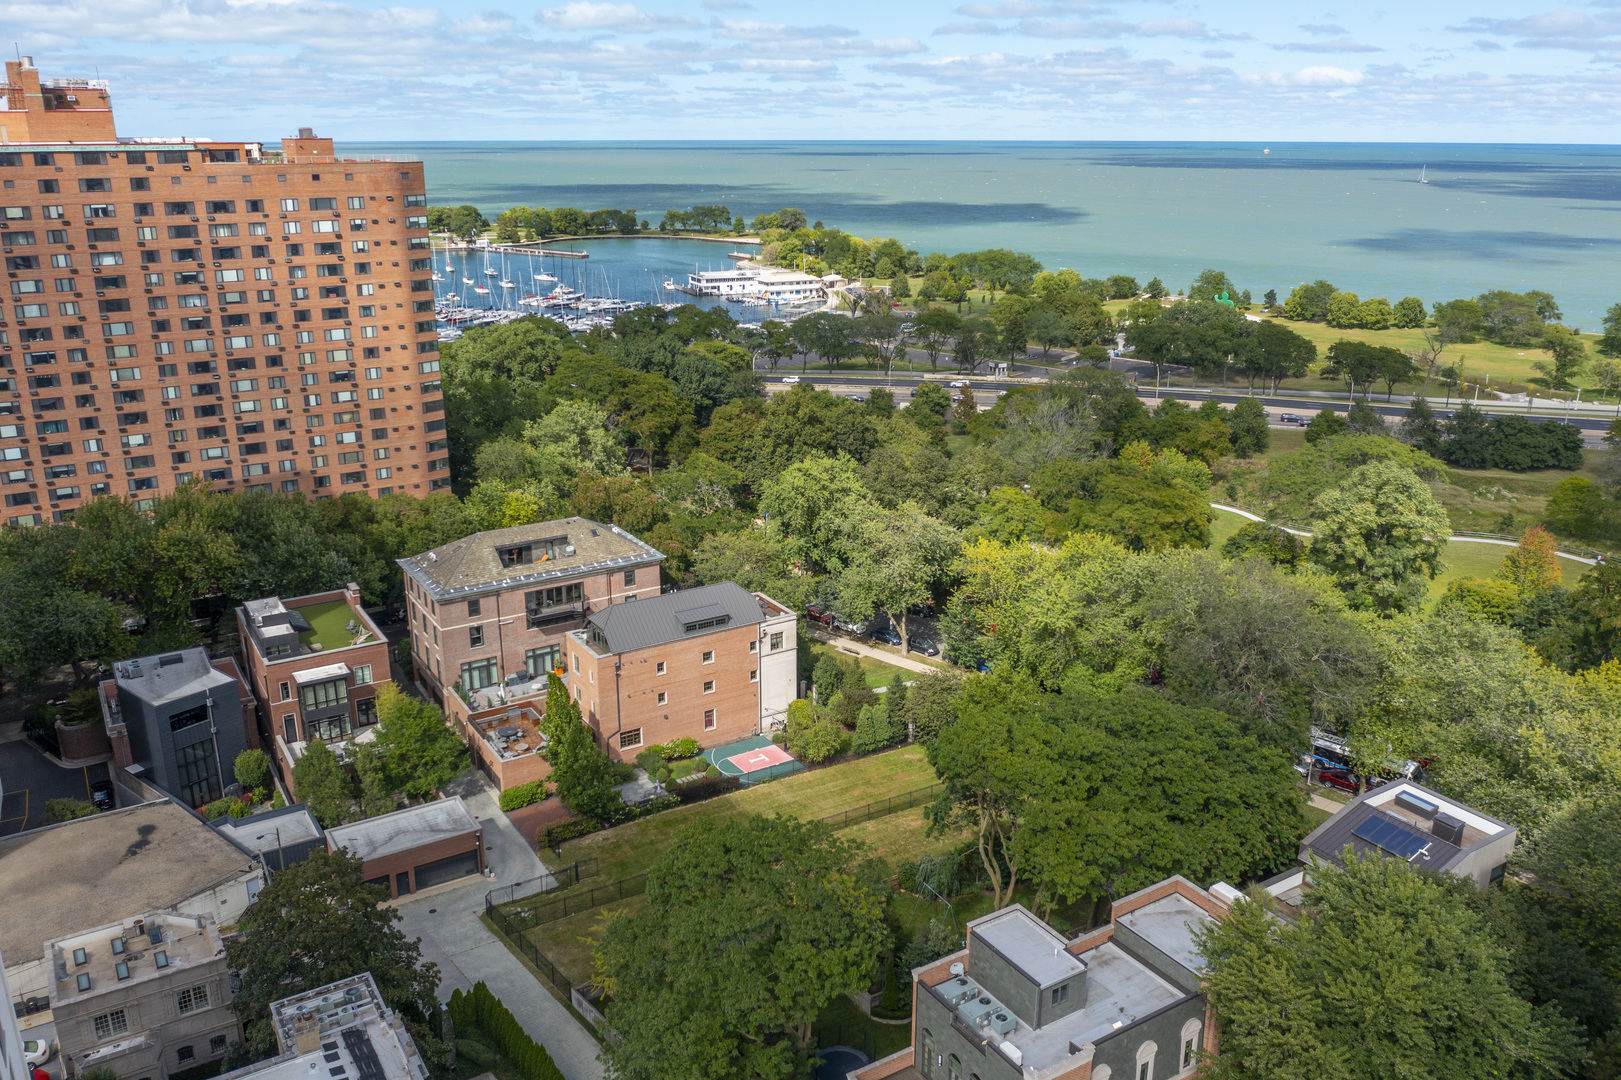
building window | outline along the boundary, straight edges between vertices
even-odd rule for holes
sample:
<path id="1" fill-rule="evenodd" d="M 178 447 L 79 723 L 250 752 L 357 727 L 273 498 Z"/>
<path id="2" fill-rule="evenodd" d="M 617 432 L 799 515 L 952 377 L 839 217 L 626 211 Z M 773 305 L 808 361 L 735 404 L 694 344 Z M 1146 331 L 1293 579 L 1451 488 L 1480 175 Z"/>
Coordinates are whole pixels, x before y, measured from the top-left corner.
<path id="1" fill-rule="evenodd" d="M 284 740 L 288 743 L 292 743 L 298 741 L 297 737 L 296 718 L 294 714 L 284 714 L 282 718 L 284 727 Z"/>
<path id="2" fill-rule="evenodd" d="M 666 672 L 666 666 L 665 662 L 657 662 L 655 668 L 655 676 L 663 676 Z"/>
<path id="3" fill-rule="evenodd" d="M 1057 1005 L 1067 1002 L 1069 994 L 1069 983 L 1052 988 L 1050 995 L 1050 1004 Z"/>
<path id="4" fill-rule="evenodd" d="M 706 709 L 703 714 L 703 730 L 708 731 L 713 730 L 716 725 L 715 709 Z"/>
<path id="5" fill-rule="evenodd" d="M 630 569 L 623 572 L 623 583 L 625 587 L 633 587 L 636 583 L 636 569 Z"/>
<path id="6" fill-rule="evenodd" d="M 221 797 L 222 793 L 218 768 L 218 757 L 214 740 L 210 738 L 176 749 L 174 756 L 179 793 L 189 806 L 200 807 Z"/>
<path id="7" fill-rule="evenodd" d="M 770 634 L 769 645 L 770 652 L 779 650 L 783 647 L 784 635 L 781 631 Z"/>
<path id="8" fill-rule="evenodd" d="M 955 1054 L 948 1056 L 947 1060 L 948 1080 L 963 1080 L 961 1061 Z"/>
<path id="9" fill-rule="evenodd" d="M 290 683 L 286 681 L 281 681 L 279 685 L 280 700 L 287 700 L 291 698 L 291 694 Z"/>
<path id="10" fill-rule="evenodd" d="M 484 642 L 484 632 L 482 627 L 479 626 L 469 627 L 469 646 L 472 648 L 481 648 Z"/>
<path id="11" fill-rule="evenodd" d="M 574 673 L 578 674 L 580 670 L 579 657 L 577 653 L 572 655 L 573 669 Z"/>
<path id="12" fill-rule="evenodd" d="M 300 688 L 302 706 L 306 711 L 330 708 L 348 704 L 347 683 L 342 678 L 304 686 Z"/>
<path id="13" fill-rule="evenodd" d="M 1136 1080 L 1153 1080 L 1155 1059 L 1157 1054 L 1157 1045 L 1152 1041 L 1146 1041 L 1140 1046 L 1136 1056 L 1137 1064 Z"/>
<path id="14" fill-rule="evenodd" d="M 310 738 L 322 740 L 342 739 L 348 736 L 351 730 L 349 713 L 345 712 L 337 715 L 306 722 L 306 729 Z"/>
<path id="15" fill-rule="evenodd" d="M 207 1008 L 209 1004 L 208 990 L 206 985 L 198 985 L 193 987 L 181 990 L 176 995 L 177 1007 L 180 1015 L 185 1015 L 195 1010 Z"/>
<path id="16" fill-rule="evenodd" d="M 656 693 L 656 705 L 663 706 L 667 704 L 667 693 L 662 691 Z"/>
<path id="17" fill-rule="evenodd" d="M 703 683 L 703 694 L 710 694 L 715 692 L 715 680 L 705 680 Z"/>
<path id="18" fill-rule="evenodd" d="M 751 655 L 757 653 L 758 649 L 758 642 L 751 639 L 749 643 L 748 651 Z"/>
<path id="19" fill-rule="evenodd" d="M 75 967 L 83 966 L 88 963 L 88 954 L 86 948 L 77 948 L 73 950 L 73 959 Z"/>
<path id="20" fill-rule="evenodd" d="M 1490 873 L 1489 886 L 1494 887 L 1502 885 L 1506 874 L 1506 863 L 1500 864 L 1492 869 Z"/>
<path id="21" fill-rule="evenodd" d="M 356 686 L 367 685 L 372 682 L 372 669 L 370 665 L 359 665 L 354 668 L 354 678 Z"/>
<path id="22" fill-rule="evenodd" d="M 191 1045 L 186 1045 L 178 1048 L 176 1056 L 178 1063 L 184 1063 L 193 1060 L 195 1056 L 194 1049 Z"/>
<path id="23" fill-rule="evenodd" d="M 530 675 L 537 677 L 543 676 L 562 667 L 561 652 L 560 646 L 553 645 L 527 650 L 525 656 L 526 668 Z"/>
<path id="24" fill-rule="evenodd" d="M 461 681 L 464 689 L 470 692 L 483 689 L 495 684 L 498 680 L 498 660 L 492 657 L 485 660 L 461 664 Z"/>
<path id="25" fill-rule="evenodd" d="M 705 665 L 714 663 L 714 654 L 713 650 L 706 650 L 702 652 L 701 661 Z"/>
<path id="26" fill-rule="evenodd" d="M 467 604 L 467 613 L 470 618 L 476 618 L 481 616 L 481 600 L 477 599 L 470 599 Z"/>
<path id="27" fill-rule="evenodd" d="M 758 669 L 751 669 L 749 680 L 751 684 L 758 682 Z"/>
<path id="28" fill-rule="evenodd" d="M 626 749 L 638 747 L 642 744 L 642 728 L 638 728 L 624 731 L 619 734 L 619 749 Z"/>
<path id="29" fill-rule="evenodd" d="M 94 1017 L 93 1024 L 96 1039 L 106 1039 L 116 1035 L 126 1033 L 128 1029 L 125 1011 L 120 1009 Z"/>
<path id="30" fill-rule="evenodd" d="M 227 1044 L 227 1037 L 223 1034 L 210 1037 L 210 1056 L 221 1054 L 225 1051 Z"/>
<path id="31" fill-rule="evenodd" d="M 168 722 L 172 732 L 177 732 L 208 720 L 209 709 L 207 705 L 203 704 L 171 715 Z"/>

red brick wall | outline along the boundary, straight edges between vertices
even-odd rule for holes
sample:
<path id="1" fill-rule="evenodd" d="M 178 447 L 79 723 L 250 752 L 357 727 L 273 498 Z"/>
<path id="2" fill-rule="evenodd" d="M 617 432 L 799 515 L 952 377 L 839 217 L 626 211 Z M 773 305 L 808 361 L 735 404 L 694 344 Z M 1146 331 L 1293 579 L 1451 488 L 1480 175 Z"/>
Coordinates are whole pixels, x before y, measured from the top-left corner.
<path id="1" fill-rule="evenodd" d="M 1227 907 L 1184 879 L 1172 878 L 1116 902 L 1111 907 L 1111 921 L 1173 893 L 1182 895 L 1213 916 L 1222 917 L 1227 913 Z"/>
<path id="2" fill-rule="evenodd" d="M 478 865 L 481 873 L 485 867 L 481 832 L 446 839 L 382 858 L 364 861 L 363 880 L 370 880 L 387 875 L 391 899 L 397 897 L 395 874 L 412 871 L 412 891 L 416 891 L 414 867 L 473 850 L 478 852 Z"/>
<path id="3" fill-rule="evenodd" d="M 757 645 L 757 628 L 750 624 L 630 653 L 600 657 L 571 639 L 567 643 L 570 685 L 587 720 L 607 742 L 609 756 L 630 761 L 645 746 L 685 737 L 697 738 L 704 746 L 717 746 L 754 735 L 759 723 L 759 682 L 750 680 L 750 673 L 759 671 L 759 654 L 748 651 L 751 644 Z M 621 734 L 641 729 L 638 746 L 621 748 Z M 715 710 L 715 728 L 704 729 L 704 710 Z M 620 663 L 615 707 L 615 659 Z M 714 692 L 704 693 L 705 681 L 714 683 Z M 712 663 L 702 663 L 703 653 L 712 652 Z M 666 694 L 665 704 L 659 704 L 657 694 Z M 666 673 L 657 674 L 661 661 Z"/>
<path id="4" fill-rule="evenodd" d="M 388 490 L 422 494 L 448 475 L 443 432 L 426 429 L 444 420 L 438 373 L 418 370 L 439 356 L 416 348 L 436 341 L 431 289 L 413 292 L 412 281 L 430 281 L 430 251 L 407 246 L 428 233 L 405 224 L 427 210 L 404 205 L 407 196 L 426 192 L 421 163 L 345 162 L 317 165 L 206 161 L 204 151 L 191 150 L 186 164 L 157 164 L 153 146 L 145 163 L 128 163 L 127 154 L 143 148 L 125 144 L 109 148 L 107 165 L 75 165 L 72 152 L 57 152 L 54 165 L 36 165 L 31 152 L 23 152 L 23 165 L 2 170 L 14 185 L 0 201 L 30 209 L 30 220 L 7 222 L 7 232 L 32 232 L 34 244 L 7 246 L 5 256 L 35 256 L 41 268 L 17 271 L 11 281 L 39 280 L 46 292 L 5 298 L 9 344 L 0 351 L 0 376 L 37 391 L 12 418 L 27 434 L 0 440 L 27 455 L 7 467 L 32 473 L 30 479 L 0 486 L 5 495 L 33 494 L 35 500 L 0 507 L 0 520 L 71 512 L 107 483 L 110 495 L 145 499 L 173 490 L 179 476 L 229 466 L 230 478 L 212 482 L 221 491 L 290 484 L 313 496 Z M 45 304 L 45 315 L 11 319 L 18 300 Z M 82 178 L 106 179 L 112 190 L 85 194 L 77 188 Z M 114 216 L 86 220 L 81 206 L 110 203 Z M 92 269 L 91 258 L 117 252 L 123 264 Z M 315 197 L 336 197 L 337 211 L 308 209 Z M 236 225 L 239 235 L 210 239 L 210 226 Z M 96 275 L 125 278 L 122 288 L 96 288 Z M 90 228 L 116 229 L 118 237 L 89 242 Z M 168 215 L 165 203 L 194 203 L 191 214 Z M 38 422 L 66 420 L 67 432 L 41 432 Z M 234 202 L 234 212 L 206 213 L 208 201 Z M 170 238 L 170 226 L 198 229 L 197 238 Z M 316 243 L 339 243 L 342 254 L 315 255 Z M 45 479 L 47 467 L 73 466 L 73 475 Z M 32 405 L 58 398 L 62 407 L 35 415 Z M 121 446 L 126 435 L 149 436 L 151 445 Z M 26 354 L 50 352 L 55 362 L 24 363 Z M 203 274 L 199 284 L 177 284 L 179 272 Z M 350 330 L 351 340 L 326 340 L 328 330 Z M 204 449 L 227 451 L 227 460 L 202 459 Z M 181 318 L 206 318 L 206 325 L 184 330 Z M 204 307 L 180 308 L 181 300 L 202 295 Z M 59 193 L 39 192 L 41 179 L 59 183 Z M 281 212 L 281 199 L 298 199 L 298 212 Z M 313 233 L 316 224 L 335 222 L 338 233 Z M 243 282 L 219 281 L 225 271 L 242 271 Z M 342 298 L 321 298 L 327 285 L 345 290 Z M 73 292 L 56 292 L 56 278 L 74 282 Z M 226 348 L 226 339 L 245 336 L 250 346 Z M 113 368 L 139 370 L 113 384 Z M 196 251 L 185 263 L 173 262 L 174 251 Z M 71 267 L 52 268 L 55 254 L 70 258 Z M 47 206 L 62 206 L 65 217 L 46 218 Z M 191 372 L 187 365 L 211 362 L 216 370 Z M 102 311 L 102 303 L 127 303 L 128 310 Z M 79 313 L 62 314 L 60 303 L 78 303 Z M 352 392 L 359 400 L 334 402 L 333 394 Z M 162 284 L 145 285 L 147 272 L 163 275 Z M 318 385 L 299 385 L 305 372 L 318 376 Z M 337 276 L 319 277 L 323 265 L 340 268 Z M 258 422 L 264 431 L 238 431 L 238 425 Z M 65 232 L 65 243 L 51 243 L 49 231 Z M 249 199 L 263 201 L 264 210 L 248 212 Z M 288 255 L 288 244 L 303 244 L 303 255 Z M 114 404 L 114 392 L 141 396 Z M 185 351 L 191 341 L 206 343 L 205 351 Z M 70 361 L 69 350 L 84 350 L 84 361 Z M 156 238 L 139 238 L 138 229 L 156 229 Z M 137 202 L 153 207 L 137 221 Z M 412 310 L 416 301 L 430 302 L 427 313 Z M 266 226 L 265 236 L 250 235 L 251 225 Z M 279 344 L 264 344 L 265 334 L 280 334 Z M 218 416 L 197 416 L 198 408 L 219 410 Z M 50 340 L 23 341 L 46 330 Z M 238 248 L 234 259 L 215 248 Z"/>
<path id="5" fill-rule="evenodd" d="M 55 727 L 64 761 L 75 761 L 105 756 L 111 753 L 111 743 L 104 723 L 95 723 L 67 726 L 58 721 Z"/>

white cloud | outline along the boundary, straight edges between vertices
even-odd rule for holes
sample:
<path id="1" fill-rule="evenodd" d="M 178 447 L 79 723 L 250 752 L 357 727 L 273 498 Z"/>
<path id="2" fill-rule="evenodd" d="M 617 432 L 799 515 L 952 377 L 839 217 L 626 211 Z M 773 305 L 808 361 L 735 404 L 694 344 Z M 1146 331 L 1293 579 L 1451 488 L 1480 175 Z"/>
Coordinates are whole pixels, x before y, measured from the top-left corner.
<path id="1" fill-rule="evenodd" d="M 1362 85 L 1367 78 L 1361 71 L 1331 66 L 1311 66 L 1292 72 L 1266 72 L 1241 75 L 1241 80 L 1252 85 L 1291 86 L 1306 87 L 1345 87 Z"/>
<path id="2" fill-rule="evenodd" d="M 510 33 L 517 24 L 509 15 L 496 11 L 491 11 L 472 15 L 451 23 L 449 29 L 454 34 L 473 36 Z"/>
<path id="3" fill-rule="evenodd" d="M 633 32 L 642 32 L 662 29 L 691 28 L 700 25 L 697 20 L 687 16 L 666 16 L 643 11 L 631 3 L 594 2 L 590 0 L 573 0 L 559 7 L 544 9 L 537 13 L 537 19 L 552 29 L 569 31 L 592 30 L 615 30 Z"/>
<path id="4" fill-rule="evenodd" d="M 1363 53 L 1383 51 L 1380 47 L 1357 42 L 1353 37 L 1345 36 L 1334 40 L 1304 43 L 1290 43 L 1273 47 L 1281 50 L 1314 53 Z"/>

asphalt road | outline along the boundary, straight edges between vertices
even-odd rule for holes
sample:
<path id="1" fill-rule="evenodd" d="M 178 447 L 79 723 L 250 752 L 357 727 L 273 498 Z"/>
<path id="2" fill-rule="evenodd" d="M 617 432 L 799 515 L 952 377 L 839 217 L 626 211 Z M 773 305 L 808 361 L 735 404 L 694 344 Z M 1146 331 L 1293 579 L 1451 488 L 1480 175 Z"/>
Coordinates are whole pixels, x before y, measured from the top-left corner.
<path id="1" fill-rule="evenodd" d="M 939 379 L 928 379 L 912 374 L 899 374 L 889 377 L 874 373 L 840 372 L 832 374 L 810 372 L 799 376 L 800 380 L 831 389 L 848 387 L 857 389 L 887 387 L 897 391 L 897 398 L 903 400 L 911 388 Z M 1567 422 L 1581 429 L 1590 444 L 1596 444 L 1598 436 L 1607 432 L 1616 417 L 1610 414 L 1578 414 L 1569 418 L 1533 412 L 1501 402 L 1491 402 L 1491 413 L 1517 413 L 1534 422 Z M 1348 411 L 1348 403 L 1343 400 L 1258 394 L 1254 398 L 1272 412 L 1289 412 L 1309 416 L 1326 407 L 1343 414 Z M 1225 403 L 1235 403 L 1251 395 L 1234 391 L 1182 388 L 1159 391 L 1159 396 L 1201 401 L 1209 397 Z M 1029 383 L 994 377 L 977 376 L 969 378 L 978 400 L 985 401 L 985 396 Z M 1409 407 L 1405 402 L 1386 403 L 1375 399 L 1367 402 L 1375 412 L 1388 417 L 1402 417 Z M 766 374 L 767 390 L 782 389 L 782 378 L 796 373 L 783 366 L 775 375 Z M 1155 388 L 1139 384 L 1138 396 L 1150 402 L 1155 399 Z M 1435 404 L 1437 418 L 1449 417 L 1454 410 L 1443 404 Z M 1038 368 L 1029 374 L 1047 374 Z M 1115 361 L 1117 372 L 1123 362 Z"/>
<path id="2" fill-rule="evenodd" d="M 56 765 L 30 743 L 19 740 L 0 744 L 0 790 L 4 791 L 0 803 L 0 835 L 7 835 L 40 825 L 46 800 L 70 798 L 88 801 L 90 784 L 110 778 L 106 763 L 82 767 L 64 768 Z"/>

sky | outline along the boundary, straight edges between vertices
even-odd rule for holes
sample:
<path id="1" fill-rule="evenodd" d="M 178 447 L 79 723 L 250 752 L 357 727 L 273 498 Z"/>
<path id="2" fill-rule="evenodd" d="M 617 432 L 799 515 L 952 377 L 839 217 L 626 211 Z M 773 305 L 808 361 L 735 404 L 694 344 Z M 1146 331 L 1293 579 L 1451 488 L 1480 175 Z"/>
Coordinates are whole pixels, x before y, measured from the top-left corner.
<path id="1" fill-rule="evenodd" d="M 1611 143 L 1621 118 L 1621 0 L 1552 6 L 1544 0 L 1453 0 L 1314 6 L 1277 0 L 1220 3 L 1177 0 L 827 0 L 816 4 L 750 0 L 567 0 L 551 3 L 330 0 L 9 0 L 0 7 L 0 27 L 15 52 L 33 56 L 45 77 L 102 77 L 111 82 L 120 133 L 273 140 L 303 125 L 345 141 L 856 139 L 1181 140 Z"/>

